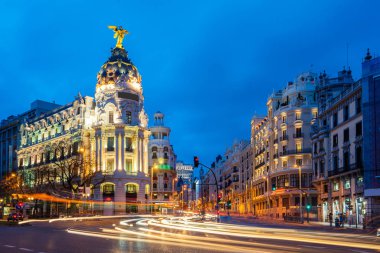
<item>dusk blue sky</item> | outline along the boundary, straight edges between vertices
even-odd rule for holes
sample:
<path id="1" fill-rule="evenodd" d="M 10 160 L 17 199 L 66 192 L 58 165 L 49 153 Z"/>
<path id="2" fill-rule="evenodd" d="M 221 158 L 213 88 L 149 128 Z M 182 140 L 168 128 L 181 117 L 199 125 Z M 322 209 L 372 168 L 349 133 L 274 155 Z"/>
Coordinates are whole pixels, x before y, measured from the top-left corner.
<path id="1" fill-rule="evenodd" d="M 28 110 L 31 102 L 38 99 L 64 104 L 71 102 L 77 94 L 94 96 L 97 72 L 110 55 L 110 50 L 115 44 L 112 31 L 107 29 L 107 25 L 121 25 L 129 31 L 124 43 L 131 59 L 142 75 L 146 109 L 152 125 L 154 112 L 161 110 L 165 115 L 165 123 L 172 128 L 171 141 L 180 160 L 190 163 L 194 154 L 198 155 L 203 163 L 210 164 L 216 155 L 224 153 L 234 140 L 250 138 L 250 120 L 254 114 L 265 115 L 267 98 L 273 91 L 284 87 L 287 81 L 292 80 L 301 72 L 311 70 L 318 72 L 324 71 L 333 76 L 347 64 L 347 44 L 348 48 L 348 62 L 355 78 L 360 77 L 361 62 L 368 46 L 374 54 L 380 51 L 380 1 L 252 1 L 178 1 L 141 0 L 135 1 L 5 1 L 0 2 L 0 73 L 1 119 Z"/>

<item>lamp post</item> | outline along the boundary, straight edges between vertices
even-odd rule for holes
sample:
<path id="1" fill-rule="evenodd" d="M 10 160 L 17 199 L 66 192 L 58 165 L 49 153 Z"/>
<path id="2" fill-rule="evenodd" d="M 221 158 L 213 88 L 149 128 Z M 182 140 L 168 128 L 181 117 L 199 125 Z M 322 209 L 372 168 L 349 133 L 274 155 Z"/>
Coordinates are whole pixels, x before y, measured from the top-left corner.
<path id="1" fill-rule="evenodd" d="M 300 199 L 299 205 L 300 217 L 300 222 L 303 223 L 303 217 L 302 200 L 302 184 L 301 179 L 302 181 L 301 172 L 301 166 L 297 165 L 296 164 L 296 168 L 298 168 L 299 174 L 299 183 Z"/>

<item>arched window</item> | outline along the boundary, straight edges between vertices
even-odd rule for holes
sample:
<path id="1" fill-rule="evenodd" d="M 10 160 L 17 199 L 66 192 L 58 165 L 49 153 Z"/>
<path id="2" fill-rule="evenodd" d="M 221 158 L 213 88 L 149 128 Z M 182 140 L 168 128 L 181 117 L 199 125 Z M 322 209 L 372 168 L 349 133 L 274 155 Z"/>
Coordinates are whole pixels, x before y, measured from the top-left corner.
<path id="1" fill-rule="evenodd" d="M 154 183 L 153 186 L 154 189 L 158 188 L 157 187 L 157 183 Z"/>
<path id="2" fill-rule="evenodd" d="M 113 111 L 109 111 L 109 115 L 108 113 L 109 118 L 109 122 L 110 124 L 114 123 L 114 115 Z"/>
<path id="3" fill-rule="evenodd" d="M 126 111 L 126 124 L 131 124 L 132 122 L 132 115 L 131 111 Z"/>

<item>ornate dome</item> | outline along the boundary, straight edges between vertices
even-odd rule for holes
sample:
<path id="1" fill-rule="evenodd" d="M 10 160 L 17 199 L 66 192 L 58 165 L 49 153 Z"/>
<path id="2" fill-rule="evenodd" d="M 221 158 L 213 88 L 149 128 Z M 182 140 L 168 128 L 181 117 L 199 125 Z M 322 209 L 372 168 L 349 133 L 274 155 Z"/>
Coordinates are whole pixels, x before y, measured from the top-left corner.
<path id="1" fill-rule="evenodd" d="M 141 85 L 141 77 L 137 69 L 128 57 L 127 51 L 123 48 L 116 47 L 111 50 L 112 54 L 106 62 L 102 65 L 100 70 L 97 76 L 97 88 L 103 85 L 114 84 L 122 84 L 131 83 L 129 84 L 140 83 Z"/>

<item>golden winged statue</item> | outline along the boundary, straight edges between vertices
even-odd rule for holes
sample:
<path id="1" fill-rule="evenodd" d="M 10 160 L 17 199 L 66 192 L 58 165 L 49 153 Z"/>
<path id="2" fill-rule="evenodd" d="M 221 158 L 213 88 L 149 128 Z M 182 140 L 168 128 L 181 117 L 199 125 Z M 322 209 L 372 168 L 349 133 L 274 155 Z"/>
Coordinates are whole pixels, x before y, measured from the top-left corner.
<path id="1" fill-rule="evenodd" d="M 128 34 L 128 31 L 122 28 L 122 26 L 116 27 L 118 26 L 108 26 L 108 28 L 114 31 L 114 38 L 117 39 L 116 48 L 123 48 L 123 47 L 122 43 L 125 35 Z"/>

